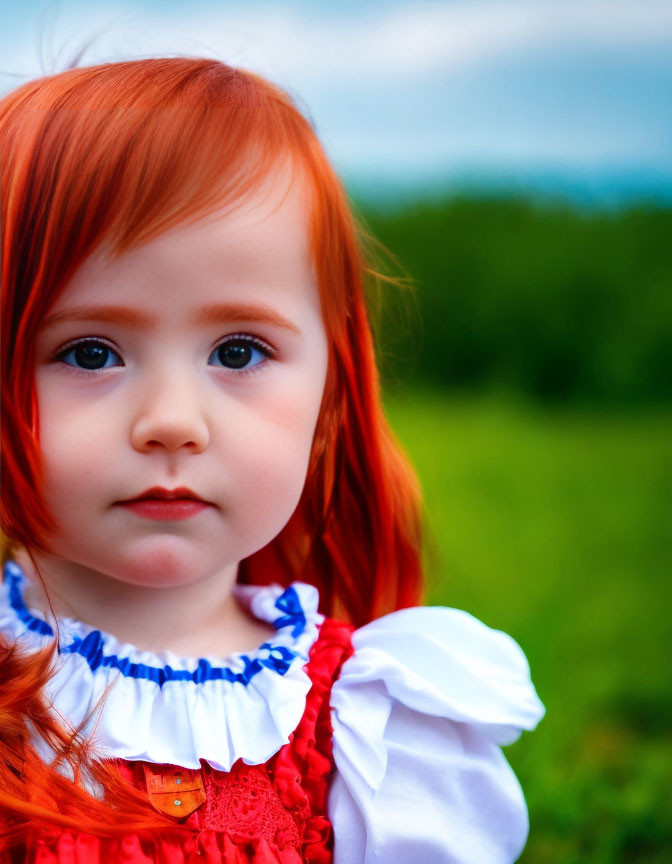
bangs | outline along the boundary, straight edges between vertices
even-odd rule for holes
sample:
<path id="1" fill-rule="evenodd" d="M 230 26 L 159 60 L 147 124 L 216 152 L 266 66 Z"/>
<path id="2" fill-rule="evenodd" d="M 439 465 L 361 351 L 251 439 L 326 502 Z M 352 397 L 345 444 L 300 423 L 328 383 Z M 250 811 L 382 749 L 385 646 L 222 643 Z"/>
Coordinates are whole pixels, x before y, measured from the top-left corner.
<path id="1" fill-rule="evenodd" d="M 21 123 L 13 129 L 10 119 L 3 131 L 3 179 L 8 201 L 21 201 L 26 234 L 4 239 L 12 244 L 14 257 L 23 248 L 24 275 L 25 284 L 32 284 L 39 271 L 51 270 L 51 288 L 71 274 L 72 267 L 102 241 L 118 254 L 178 224 L 235 204 L 273 172 L 280 162 L 290 166 L 290 180 L 310 157 L 312 130 L 284 93 L 251 74 L 206 61 L 184 60 L 113 64 L 92 69 L 77 69 L 27 86 L 14 95 L 13 102 L 21 102 Z M 67 266 L 58 266 L 67 252 Z"/>

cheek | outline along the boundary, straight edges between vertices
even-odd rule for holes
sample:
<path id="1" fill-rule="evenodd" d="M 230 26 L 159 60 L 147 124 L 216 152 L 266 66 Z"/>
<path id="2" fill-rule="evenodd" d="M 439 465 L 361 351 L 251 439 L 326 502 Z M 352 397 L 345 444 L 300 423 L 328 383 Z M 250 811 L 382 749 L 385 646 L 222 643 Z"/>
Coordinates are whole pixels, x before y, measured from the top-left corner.
<path id="1" fill-rule="evenodd" d="M 314 426 L 312 419 L 291 414 L 288 408 L 283 406 L 270 422 L 265 423 L 245 437 L 241 444 L 245 452 L 241 456 L 239 462 L 240 468 L 244 466 L 251 488 L 275 488 L 278 493 L 285 489 L 288 495 L 298 494 L 303 486 L 311 449 Z"/>
<path id="2" fill-rule="evenodd" d="M 286 525 L 298 505 L 305 482 L 307 461 L 303 454 L 288 448 L 278 447 L 276 442 L 275 457 L 268 456 L 256 459 L 240 486 L 238 500 L 233 502 L 232 516 L 236 526 L 236 532 L 241 539 L 245 537 L 245 545 L 249 550 L 246 555 L 264 546 L 276 537 Z"/>
<path id="3" fill-rule="evenodd" d="M 52 508 L 62 509 L 71 507 L 86 497 L 87 491 L 94 487 L 112 452 L 113 426 L 99 406 L 94 410 L 91 406 L 83 407 L 73 400 L 59 399 L 57 394 L 51 393 L 41 397 L 38 389 L 40 428 L 40 447 L 44 472 L 44 487 L 48 505 Z"/>
<path id="4" fill-rule="evenodd" d="M 312 392 L 308 392 L 299 384 L 292 388 L 285 386 L 280 393 L 266 400 L 263 421 L 251 422 L 249 433 L 239 438 L 239 452 L 234 469 L 238 475 L 236 486 L 243 496 L 248 524 L 264 523 L 274 530 L 274 536 L 283 528 L 298 504 L 305 482 L 315 427 L 321 399 L 321 388 L 318 381 Z"/>

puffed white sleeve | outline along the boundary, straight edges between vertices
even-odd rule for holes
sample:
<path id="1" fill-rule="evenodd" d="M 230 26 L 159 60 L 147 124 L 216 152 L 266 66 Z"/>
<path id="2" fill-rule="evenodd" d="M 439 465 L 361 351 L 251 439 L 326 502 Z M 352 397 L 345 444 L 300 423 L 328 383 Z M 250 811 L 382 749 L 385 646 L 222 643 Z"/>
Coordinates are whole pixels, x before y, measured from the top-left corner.
<path id="1" fill-rule="evenodd" d="M 331 699 L 335 772 L 329 796 L 329 815 L 335 834 L 334 864 L 394 864 L 416 861 L 426 864 L 510 864 L 518 858 L 526 842 L 529 825 L 523 791 L 499 746 L 515 742 L 523 730 L 533 730 L 545 712 L 531 682 L 528 663 L 519 645 L 505 633 L 491 629 L 466 612 L 439 606 L 400 610 L 369 624 L 353 633 L 353 651 L 333 687 Z"/>

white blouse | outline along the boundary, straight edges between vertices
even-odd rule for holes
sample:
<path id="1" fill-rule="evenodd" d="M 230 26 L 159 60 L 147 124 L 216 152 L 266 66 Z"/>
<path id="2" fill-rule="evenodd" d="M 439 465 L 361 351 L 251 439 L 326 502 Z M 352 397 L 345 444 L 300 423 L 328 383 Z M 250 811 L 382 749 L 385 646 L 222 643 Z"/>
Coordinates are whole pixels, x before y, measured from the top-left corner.
<path id="1" fill-rule="evenodd" d="M 532 684 L 525 656 L 515 641 L 500 631 L 492 630 L 467 613 L 446 607 L 402 609 L 353 632 L 354 655 L 344 664 L 331 696 L 335 772 L 329 799 L 329 817 L 335 830 L 334 864 L 398 864 L 401 860 L 434 864 L 510 864 L 520 855 L 528 834 L 528 817 L 522 790 L 499 746 L 515 742 L 523 729 L 533 730 L 545 713 Z M 17 564 L 7 562 L 0 592 L 0 632 L 37 650 L 58 635 L 60 652 L 46 694 L 59 718 L 76 728 L 97 705 L 90 722 L 96 748 L 105 756 L 198 768 L 200 759 L 225 772 L 239 758 L 250 764 L 263 764 L 287 742 L 303 714 L 311 682 L 304 668 L 322 622 L 316 589 L 309 585 L 240 587 L 239 598 L 257 618 L 274 625 L 275 635 L 255 652 L 187 660 L 169 652 L 144 652 L 72 619 L 46 620 L 22 601 L 23 574 Z"/>

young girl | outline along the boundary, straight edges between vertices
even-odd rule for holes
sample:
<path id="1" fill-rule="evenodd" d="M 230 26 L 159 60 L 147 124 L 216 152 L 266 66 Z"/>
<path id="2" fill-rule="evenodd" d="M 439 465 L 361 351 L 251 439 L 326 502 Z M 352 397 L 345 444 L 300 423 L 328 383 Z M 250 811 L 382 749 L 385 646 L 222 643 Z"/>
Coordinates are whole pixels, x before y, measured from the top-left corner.
<path id="1" fill-rule="evenodd" d="M 518 858 L 529 827 L 523 794 L 501 750 L 544 715 L 516 642 L 456 609 L 420 608 L 419 498 L 413 474 L 391 436 L 382 412 L 364 293 L 364 264 L 346 198 L 310 127 L 284 94 L 258 77 L 207 59 L 156 59 L 76 69 L 23 86 L 0 102 L 0 183 L 2 239 L 2 525 L 8 544 L 0 604 L 0 858 L 7 862 L 255 862 L 259 864 L 437 862 L 496 864 Z"/>

